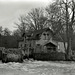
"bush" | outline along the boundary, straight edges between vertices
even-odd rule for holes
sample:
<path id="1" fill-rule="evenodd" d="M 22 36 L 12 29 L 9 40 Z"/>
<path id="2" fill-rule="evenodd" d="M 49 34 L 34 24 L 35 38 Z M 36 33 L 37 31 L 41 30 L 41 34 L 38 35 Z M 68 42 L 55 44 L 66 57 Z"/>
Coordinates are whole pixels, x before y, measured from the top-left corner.
<path id="1" fill-rule="evenodd" d="M 9 62 L 23 62 L 23 59 L 21 55 L 19 54 L 13 54 L 7 53 L 9 54 L 3 54 L 3 58 L 2 62 L 6 62 L 4 63 Z"/>
<path id="2" fill-rule="evenodd" d="M 20 49 L 8 48 L 10 49 L 5 49 L 4 52 L 7 53 L 11 53 L 18 54 L 22 54 L 22 50 Z"/>
<path id="3" fill-rule="evenodd" d="M 21 50 L 17 49 L 6 49 L 2 54 L 2 62 L 6 62 L 4 63 L 9 62 L 23 62 L 23 55 Z"/>
<path id="4" fill-rule="evenodd" d="M 11 53 L 7 54 L 7 61 L 10 62 L 22 62 L 23 60 L 22 61 L 22 56 L 19 54 L 9 54 Z"/>

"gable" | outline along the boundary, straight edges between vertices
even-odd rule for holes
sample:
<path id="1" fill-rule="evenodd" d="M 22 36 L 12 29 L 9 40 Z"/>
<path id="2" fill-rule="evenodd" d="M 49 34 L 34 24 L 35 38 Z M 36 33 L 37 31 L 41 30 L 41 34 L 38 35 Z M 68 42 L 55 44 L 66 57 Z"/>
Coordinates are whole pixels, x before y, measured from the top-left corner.
<path id="1" fill-rule="evenodd" d="M 51 35 L 53 35 L 53 31 L 52 30 L 48 28 L 43 28 L 45 29 L 41 29 L 33 32 L 32 35 L 32 39 L 40 39 L 36 37 L 38 37 L 44 33 L 48 33 L 47 32 L 51 33 Z"/>
<path id="2" fill-rule="evenodd" d="M 40 39 L 44 40 L 48 40 L 52 39 L 53 35 L 50 31 L 45 31 L 41 34 Z"/>

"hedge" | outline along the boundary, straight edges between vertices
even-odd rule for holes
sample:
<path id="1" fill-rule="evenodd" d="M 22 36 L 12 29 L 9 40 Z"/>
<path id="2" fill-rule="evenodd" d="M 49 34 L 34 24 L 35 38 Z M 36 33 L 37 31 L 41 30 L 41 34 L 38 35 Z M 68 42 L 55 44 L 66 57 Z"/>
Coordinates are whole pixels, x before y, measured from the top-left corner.
<path id="1" fill-rule="evenodd" d="M 34 53 L 33 56 L 35 60 L 50 60 L 53 61 L 51 60 L 56 61 L 61 60 L 59 61 L 64 60 L 65 60 L 65 53 L 59 52 L 51 52 L 49 53 Z"/>

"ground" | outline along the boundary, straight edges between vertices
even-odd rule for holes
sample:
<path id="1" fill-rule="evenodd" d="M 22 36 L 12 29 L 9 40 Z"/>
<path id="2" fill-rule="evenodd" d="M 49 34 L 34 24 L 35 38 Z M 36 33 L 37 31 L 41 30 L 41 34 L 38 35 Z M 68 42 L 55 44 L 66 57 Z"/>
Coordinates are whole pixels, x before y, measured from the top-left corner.
<path id="1" fill-rule="evenodd" d="M 75 75 L 75 62 L 64 62 L 66 61 L 62 62 L 64 61 L 58 61 L 60 62 L 56 61 L 55 62 L 49 61 L 35 61 L 27 60 L 22 63 L 17 63 L 13 62 L 12 64 L 12 62 L 6 63 L 0 63 L 0 75 Z"/>

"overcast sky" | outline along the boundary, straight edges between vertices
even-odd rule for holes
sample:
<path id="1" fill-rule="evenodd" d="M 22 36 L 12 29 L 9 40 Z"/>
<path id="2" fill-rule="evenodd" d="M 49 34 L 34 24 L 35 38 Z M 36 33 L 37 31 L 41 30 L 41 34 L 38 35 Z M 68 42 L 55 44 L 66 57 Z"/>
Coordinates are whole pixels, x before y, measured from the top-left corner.
<path id="1" fill-rule="evenodd" d="M 0 26 L 4 27 L 3 28 L 7 27 L 8 28 L 12 31 L 15 29 L 15 25 L 14 22 L 17 22 L 20 15 L 24 14 L 31 10 L 32 8 L 41 7 L 46 7 L 50 2 L 51 4 L 52 0 L 0 0 Z"/>

